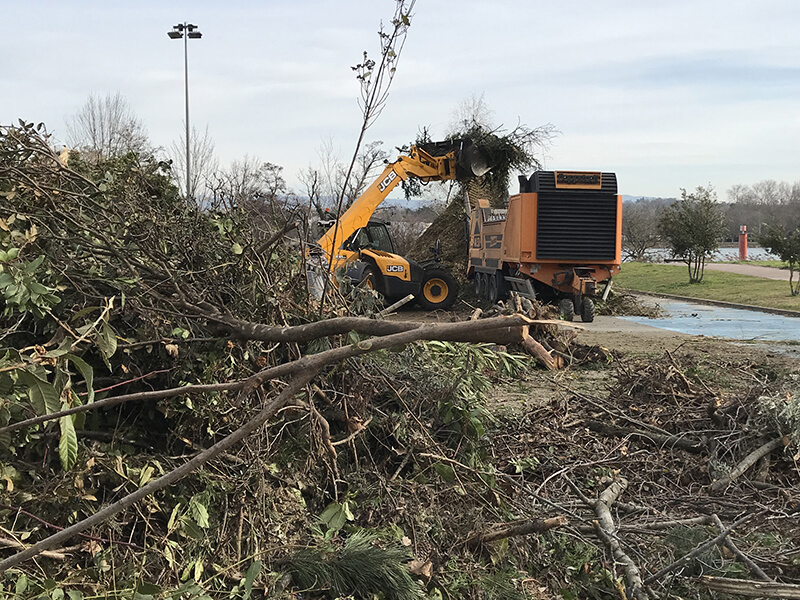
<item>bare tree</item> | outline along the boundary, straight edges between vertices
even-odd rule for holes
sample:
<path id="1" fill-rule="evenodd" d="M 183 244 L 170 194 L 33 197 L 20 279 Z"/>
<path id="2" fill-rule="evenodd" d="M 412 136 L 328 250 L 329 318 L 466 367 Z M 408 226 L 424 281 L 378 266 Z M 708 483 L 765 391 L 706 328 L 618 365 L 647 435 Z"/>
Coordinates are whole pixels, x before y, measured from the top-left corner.
<path id="1" fill-rule="evenodd" d="M 478 96 L 474 94 L 461 101 L 451 115 L 451 120 L 446 133 L 447 137 L 456 137 L 459 133 L 469 129 L 477 125 L 483 130 L 490 131 L 494 129 L 494 114 L 487 104 L 483 93 Z"/>
<path id="2" fill-rule="evenodd" d="M 236 207 L 282 221 L 288 193 L 286 183 L 282 175 L 283 167 L 272 163 L 262 161 L 256 157 L 245 155 L 243 159 L 233 161 L 228 168 L 219 170 L 213 175 L 211 183 L 211 205 L 216 208 L 230 209 Z"/>
<path id="3" fill-rule="evenodd" d="M 622 247 L 625 258 L 634 261 L 647 261 L 648 250 L 659 245 L 661 241 L 658 223 L 663 204 L 650 200 L 641 199 L 636 202 L 626 203 L 623 209 L 622 232 Z"/>
<path id="4" fill-rule="evenodd" d="M 308 210 L 307 219 L 311 219 L 311 210 L 313 209 L 320 220 L 324 217 L 324 198 L 322 174 L 319 170 L 310 165 L 305 169 L 301 170 L 298 176 L 299 180 L 303 186 L 305 196 L 308 200 Z"/>
<path id="5" fill-rule="evenodd" d="M 299 175 L 311 204 L 320 218 L 324 216 L 326 211 L 335 207 L 340 196 L 344 195 L 344 208 L 348 208 L 362 194 L 376 172 L 388 158 L 388 154 L 382 147 L 383 141 L 374 141 L 366 144 L 356 157 L 349 179 L 346 179 L 347 170 L 335 150 L 332 140 L 325 140 L 317 152 L 321 162 L 319 167 L 310 166 Z"/>
<path id="6" fill-rule="evenodd" d="M 91 94 L 87 101 L 73 116 L 67 124 L 68 144 L 88 154 L 98 161 L 121 156 L 129 152 L 142 153 L 150 150 L 148 135 L 144 126 L 120 92 L 113 94 L 109 93 L 103 98 Z"/>
<path id="7" fill-rule="evenodd" d="M 173 165 L 173 178 L 181 193 L 184 197 L 201 199 L 210 194 L 211 190 L 211 180 L 218 168 L 218 161 L 214 154 L 215 144 L 209 133 L 207 125 L 202 135 L 192 126 L 189 146 L 191 170 L 189 188 L 187 192 L 185 175 L 186 171 L 186 147 L 184 138 L 180 137 L 173 141 L 168 148 L 168 153 Z"/>
<path id="8" fill-rule="evenodd" d="M 344 190 L 345 198 L 345 206 L 348 207 L 361 195 L 369 183 L 376 170 L 381 167 L 388 158 L 388 154 L 382 147 L 383 141 L 375 141 L 366 144 L 356 157 L 356 162 L 349 180 L 348 179 Z"/>

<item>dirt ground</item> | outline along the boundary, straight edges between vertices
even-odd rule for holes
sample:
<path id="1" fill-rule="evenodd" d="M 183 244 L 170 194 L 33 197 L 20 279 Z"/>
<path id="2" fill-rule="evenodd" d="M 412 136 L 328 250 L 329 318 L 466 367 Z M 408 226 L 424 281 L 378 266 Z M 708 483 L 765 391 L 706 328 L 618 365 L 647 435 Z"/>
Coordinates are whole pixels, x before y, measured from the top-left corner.
<path id="1" fill-rule="evenodd" d="M 608 353 L 609 364 L 580 365 L 560 371 L 547 371 L 543 369 L 530 372 L 524 382 L 499 387 L 489 401 L 490 409 L 503 413 L 510 413 L 551 402 L 553 398 L 566 397 L 577 393 L 605 396 L 616 381 L 617 373 L 613 363 L 628 362 L 657 364 L 669 360 L 669 355 L 693 356 L 698 363 L 725 365 L 755 364 L 776 372 L 800 372 L 800 350 L 796 345 L 776 343 L 772 344 L 739 342 L 678 333 L 609 316 L 597 316 L 593 323 L 576 323 L 568 329 L 574 331 L 576 345 L 598 346 Z"/>

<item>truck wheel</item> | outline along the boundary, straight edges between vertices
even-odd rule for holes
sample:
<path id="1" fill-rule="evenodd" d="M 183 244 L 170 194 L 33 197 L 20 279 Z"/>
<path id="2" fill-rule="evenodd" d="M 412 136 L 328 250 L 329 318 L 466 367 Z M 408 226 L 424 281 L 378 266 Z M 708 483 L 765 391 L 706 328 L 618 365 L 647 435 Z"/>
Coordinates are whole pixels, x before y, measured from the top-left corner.
<path id="1" fill-rule="evenodd" d="M 561 315 L 565 321 L 573 321 L 575 312 L 574 309 L 574 305 L 572 299 L 561 299 L 559 306 Z"/>
<path id="2" fill-rule="evenodd" d="M 591 322 L 594 320 L 595 312 L 595 305 L 592 299 L 584 297 L 582 302 L 581 309 L 581 318 L 583 322 Z"/>
<path id="3" fill-rule="evenodd" d="M 487 283 L 487 300 L 492 304 L 496 304 L 499 298 L 498 281 L 498 277 L 497 273 L 493 273 L 495 274 L 487 275 L 488 282 Z"/>
<path id="4" fill-rule="evenodd" d="M 480 301 L 486 298 L 487 291 L 487 281 L 485 273 L 477 273 L 476 277 L 478 281 L 478 290 L 477 295 Z"/>
<path id="5" fill-rule="evenodd" d="M 478 298 L 481 298 L 481 280 L 480 273 L 476 272 L 475 271 L 473 279 L 473 290 L 475 294 Z"/>
<path id="6" fill-rule="evenodd" d="M 435 269 L 426 270 L 424 274 L 419 297 L 417 299 L 417 303 L 423 308 L 427 310 L 447 310 L 455 303 L 458 291 L 458 287 L 457 283 L 451 274 L 444 269 L 434 268 Z"/>

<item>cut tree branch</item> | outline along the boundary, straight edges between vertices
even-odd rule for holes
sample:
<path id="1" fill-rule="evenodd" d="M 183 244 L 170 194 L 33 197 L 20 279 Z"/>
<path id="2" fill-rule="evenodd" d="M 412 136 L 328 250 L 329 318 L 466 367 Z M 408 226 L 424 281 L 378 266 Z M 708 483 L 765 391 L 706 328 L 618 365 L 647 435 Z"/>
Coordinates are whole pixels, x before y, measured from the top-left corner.
<path id="1" fill-rule="evenodd" d="M 725 490 L 728 486 L 762 458 L 778 448 L 784 445 L 784 437 L 778 437 L 764 444 L 749 454 L 733 469 L 729 475 L 713 482 L 709 488 L 711 492 L 716 493 Z"/>
<path id="2" fill-rule="evenodd" d="M 711 590 L 728 594 L 750 597 L 783 599 L 792 600 L 800 600 L 800 585 L 724 578 L 708 576 L 700 576 L 697 581 Z"/>
<path id="3" fill-rule="evenodd" d="M 724 545 L 743 563 L 747 566 L 749 570 L 761 580 L 770 582 L 773 581 L 751 558 L 742 552 L 730 538 L 730 535 L 724 539 Z M 717 529 L 721 532 L 725 529 L 723 524 L 716 514 L 713 514 L 709 517 Z"/>
<path id="4" fill-rule="evenodd" d="M 271 418 L 292 400 L 295 394 L 307 384 L 325 365 L 370 352 L 398 346 L 420 340 L 447 339 L 451 336 L 467 334 L 478 340 L 481 333 L 508 327 L 523 322 L 524 317 L 499 317 L 480 321 L 442 324 L 426 324 L 404 332 L 367 340 L 351 345 L 303 357 L 293 362 L 267 369 L 238 383 L 240 394 L 245 397 L 270 380 L 280 376 L 293 375 L 293 379 L 277 398 L 271 402 L 252 419 L 208 449 L 200 453 L 183 465 L 142 487 L 91 516 L 35 544 L 28 549 L 0 562 L 0 574 L 9 568 L 23 562 L 85 530 L 102 522 L 147 496 L 174 483 L 239 442 Z"/>
<path id="5" fill-rule="evenodd" d="M 297 360 L 263 370 L 245 379 L 219 384 L 191 385 L 110 397 L 90 403 L 20 421 L 0 428 L 0 434 L 67 416 L 133 401 L 150 401 L 194 394 L 239 391 L 249 386 L 257 387 L 271 379 L 288 376 L 313 366 L 329 364 L 371 352 L 421 340 L 476 341 L 491 342 L 498 337 L 517 337 L 517 341 L 521 340 L 521 330 L 530 319 L 519 315 L 513 315 L 475 321 L 439 324 L 399 323 L 407 328 L 389 335 L 374 338 L 350 345 L 304 356 Z M 363 318 L 342 318 L 348 323 L 361 325 L 387 323 Z M 274 330 L 289 330 L 296 328 L 272 328 Z M 306 331 L 305 326 L 298 326 Z"/>
<path id="6" fill-rule="evenodd" d="M 500 528 L 481 532 L 471 536 L 466 541 L 467 547 L 474 549 L 484 544 L 511 537 L 528 535 L 534 533 L 543 533 L 553 528 L 559 527 L 567 525 L 568 521 L 564 515 L 545 519 L 531 519 L 527 520 Z"/>
<path id="7" fill-rule="evenodd" d="M 722 541 L 737 527 L 752 518 L 755 514 L 750 514 L 739 519 L 725 529 L 716 537 L 702 544 L 684 556 L 645 579 L 644 582 L 647 585 L 657 581 L 665 575 L 689 563 L 694 557 Z"/>
<path id="8" fill-rule="evenodd" d="M 592 505 L 598 518 L 594 523 L 597 534 L 611 552 L 615 560 L 622 565 L 624 571 L 630 598 L 634 600 L 648 600 L 646 589 L 638 568 L 633 561 L 624 551 L 616 535 L 616 528 L 611 514 L 610 508 L 628 486 L 627 479 L 619 478 L 606 488 Z"/>
<path id="9" fill-rule="evenodd" d="M 213 458 L 229 449 L 261 426 L 275 415 L 278 411 L 291 402 L 294 397 L 316 374 L 318 370 L 310 370 L 299 373 L 284 389 L 281 394 L 260 411 L 257 415 L 233 432 L 206 450 L 180 466 L 88 517 L 38 542 L 27 549 L 0 562 L 0 575 L 10 568 L 22 563 L 86 530 L 103 522 L 148 496 L 175 483 Z M 250 394 L 256 388 L 250 388 L 245 393 Z"/>
<path id="10" fill-rule="evenodd" d="M 586 421 L 586 427 L 592 431 L 606 435 L 617 437 L 634 437 L 662 448 L 679 448 L 692 453 L 702 453 L 706 448 L 705 444 L 700 441 L 681 435 L 665 435 L 628 428 L 611 425 L 600 421 L 592 420 Z"/>

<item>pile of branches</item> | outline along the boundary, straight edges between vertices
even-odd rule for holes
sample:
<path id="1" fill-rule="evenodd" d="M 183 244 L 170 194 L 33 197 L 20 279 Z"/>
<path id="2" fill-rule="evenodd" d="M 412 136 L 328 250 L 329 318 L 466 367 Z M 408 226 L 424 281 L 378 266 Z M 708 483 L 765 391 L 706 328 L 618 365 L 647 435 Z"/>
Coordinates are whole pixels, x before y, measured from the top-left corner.
<path id="1" fill-rule="evenodd" d="M 138 319 L 126 334 L 144 326 L 148 334 L 158 333 L 168 318 L 209 316 L 224 307 L 229 314 L 251 314 L 257 320 L 280 321 L 279 305 L 303 315 L 304 289 L 297 289 L 299 255 L 288 265 L 282 236 L 295 222 L 291 208 L 273 215 L 272 230 L 254 226 L 262 221 L 252 207 L 218 211 L 205 210 L 201 204 L 180 197 L 169 176 L 169 166 L 153 157 L 131 153 L 118 159 L 96 163 L 84 160 L 78 151 L 56 153 L 43 126 L 21 122 L 19 127 L 0 127 L 0 189 L 5 232 L 22 240 L 20 258 L 44 255 L 50 280 L 71 296 L 68 301 L 94 300 L 123 295 Z M 289 277 L 275 280 L 274 275 Z"/>
<path id="2" fill-rule="evenodd" d="M 3 561 L 1 585 L 21 597 L 127 595 L 200 599 L 210 594 L 278 597 L 296 585 L 321 598 L 356 593 L 363 598 L 392 589 L 395 597 L 530 598 L 550 595 L 647 597 L 683 584 L 687 574 L 747 575 L 775 597 L 796 577 L 796 449 L 799 416 L 793 380 L 769 381 L 751 365 L 725 365 L 724 373 L 740 373 L 747 384 L 726 392 L 711 383 L 694 356 L 667 355 L 657 363 L 621 364 L 607 398 L 568 391 L 502 418 L 488 412 L 483 401 L 501 385 L 532 377 L 542 363 L 555 382 L 568 380 L 571 367 L 606 368 L 611 357 L 590 349 L 578 353 L 569 335 L 540 308 L 515 299 L 505 312 L 458 322 L 393 321 L 349 316 L 344 305 L 331 302 L 325 314 L 306 293 L 302 247 L 294 251 L 286 235 L 293 224 L 291 209 L 265 229 L 253 226 L 246 211 L 213 212 L 180 199 L 158 163 L 134 156 L 101 166 L 50 149 L 45 133 L 31 125 L 0 129 L 0 284 L 4 301 L 4 355 L 0 361 L 0 464 Z M 539 361 L 506 351 L 523 347 Z"/>
<path id="3" fill-rule="evenodd" d="M 575 589 L 619 588 L 622 598 L 655 598 L 705 589 L 738 595 L 795 598 L 800 591 L 797 545 L 800 541 L 797 455 L 800 437 L 797 375 L 769 377 L 753 361 L 704 362 L 699 353 L 675 351 L 652 363 L 617 361 L 616 381 L 610 382 L 605 393 L 577 393 L 566 386 L 547 403 L 534 409 L 520 424 L 506 423 L 509 431 L 495 439 L 494 448 L 505 448 L 497 466 L 530 498 L 529 514 L 567 519 L 569 524 L 560 529 L 573 553 L 580 547 L 579 575 L 572 577 Z"/>
<path id="4" fill-rule="evenodd" d="M 44 127 L 20 122 L 19 127 L 0 127 L 0 283 L 4 304 L 4 354 L 0 362 L 0 475 L 7 485 L 2 497 L 3 545 L 14 552 L 0 562 L 3 586 L 24 597 L 53 589 L 49 581 L 66 582 L 61 592 L 100 594 L 123 583 L 146 596 L 147 585 L 174 586 L 175 582 L 208 578 L 226 583 L 230 573 L 242 575 L 243 586 L 254 585 L 271 526 L 293 511 L 300 515 L 298 544 L 306 543 L 310 514 L 296 505 L 306 489 L 309 503 L 317 510 L 323 502 L 346 506 L 336 447 L 353 443 L 366 428 L 372 392 L 359 359 L 383 353 L 422 341 L 461 345 L 465 342 L 533 343 L 530 318 L 517 314 L 457 323 L 394 322 L 347 316 L 346 306 L 331 302 L 326 313 L 309 298 L 305 283 L 302 247 L 293 246 L 287 234 L 294 225 L 290 208 L 266 230 L 254 225 L 252 215 L 234 206 L 220 213 L 179 197 L 161 162 L 135 154 L 99 164 L 84 161 L 78 153 L 53 150 Z M 480 436 L 483 426 L 470 403 L 479 397 L 473 388 L 452 383 L 470 372 L 469 360 L 448 381 L 427 368 L 438 402 L 420 413 L 419 419 L 435 420 L 458 442 L 466 430 Z M 131 570 L 135 551 L 155 558 L 146 570 Z M 397 373 L 386 389 L 403 389 L 417 382 Z M 56 561 L 39 573 L 26 568 L 36 556 Z M 213 526 L 220 565 L 206 552 Z M 195 594 L 195 588 L 180 589 L 177 595 Z M 312 433 L 313 444 L 296 444 Z M 354 470 L 360 465 L 353 445 Z"/>

